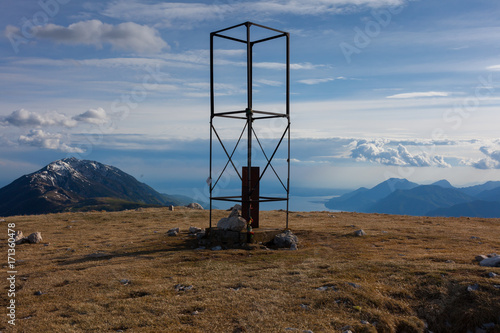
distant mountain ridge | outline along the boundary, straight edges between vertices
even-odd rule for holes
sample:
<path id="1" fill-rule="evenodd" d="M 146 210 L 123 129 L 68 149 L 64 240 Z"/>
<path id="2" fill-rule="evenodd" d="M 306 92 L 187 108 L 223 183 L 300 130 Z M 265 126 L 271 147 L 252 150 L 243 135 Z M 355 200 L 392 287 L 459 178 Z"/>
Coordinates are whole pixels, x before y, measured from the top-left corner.
<path id="1" fill-rule="evenodd" d="M 461 188 L 454 187 L 446 180 L 441 180 L 430 185 L 420 185 L 409 181 L 405 179 L 391 178 L 370 189 L 362 188 L 331 199 L 324 205 L 330 209 L 370 213 L 379 213 L 421 216 L 445 216 L 496 217 L 500 217 L 500 182 L 491 181 L 481 185 Z"/>
<path id="2" fill-rule="evenodd" d="M 0 216 L 42 214 L 75 210 L 83 210 L 95 207 L 102 209 L 118 210 L 122 208 L 132 208 L 151 205 L 156 206 L 177 205 L 181 203 L 173 197 L 159 193 L 149 186 L 138 181 L 132 176 L 115 167 L 103 164 L 95 161 L 80 160 L 73 157 L 56 161 L 33 173 L 20 177 L 8 185 L 0 189 Z"/>

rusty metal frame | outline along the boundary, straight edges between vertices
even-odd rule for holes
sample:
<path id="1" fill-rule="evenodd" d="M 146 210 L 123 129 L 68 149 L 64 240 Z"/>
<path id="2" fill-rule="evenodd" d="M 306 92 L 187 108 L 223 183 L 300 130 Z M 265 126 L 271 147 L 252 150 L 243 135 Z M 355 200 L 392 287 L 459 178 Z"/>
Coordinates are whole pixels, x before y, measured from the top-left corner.
<path id="1" fill-rule="evenodd" d="M 241 180 L 242 178 L 232 159 L 245 131 L 247 131 L 247 166 L 250 171 L 252 167 L 252 142 L 254 136 L 265 157 L 267 164 L 260 175 L 258 184 L 270 166 L 286 192 L 286 197 L 275 197 L 259 196 L 258 202 L 286 201 L 286 226 L 288 230 L 289 210 L 290 184 L 290 71 L 290 33 L 251 22 L 246 22 L 210 33 L 210 106 L 211 110 L 210 123 L 210 162 L 208 183 L 210 194 L 210 229 L 212 225 L 212 215 L 213 201 L 246 202 L 251 206 L 252 201 L 251 196 L 253 189 L 246 195 L 247 199 L 242 196 L 224 196 L 214 197 L 213 192 L 219 180 L 230 163 L 233 167 Z M 286 38 L 286 80 L 285 84 L 286 90 L 285 113 L 279 113 L 252 109 L 253 99 L 253 76 L 252 72 L 253 62 L 252 54 L 254 45 L 282 37 Z M 215 107 L 214 58 L 214 37 L 216 37 L 246 44 L 247 68 L 247 108 L 243 110 L 216 112 Z M 253 128 L 253 120 L 266 119 L 270 118 L 287 118 L 287 125 L 271 156 L 268 158 Z M 231 154 L 227 150 L 220 137 L 214 125 L 214 119 L 217 117 L 247 120 L 243 130 Z M 273 158 L 281 145 L 285 138 L 287 138 L 288 149 L 287 156 L 287 176 L 286 186 L 272 165 Z M 217 181 L 213 182 L 213 137 L 214 133 L 228 159 L 226 165 L 218 176 Z M 277 34 L 266 38 L 251 41 L 251 32 L 253 26 L 271 31 Z M 223 33 L 242 27 L 246 27 L 246 40 L 229 36 Z M 251 172 L 248 172 L 248 188 L 251 188 Z M 251 217 L 250 207 L 247 215 Z"/>

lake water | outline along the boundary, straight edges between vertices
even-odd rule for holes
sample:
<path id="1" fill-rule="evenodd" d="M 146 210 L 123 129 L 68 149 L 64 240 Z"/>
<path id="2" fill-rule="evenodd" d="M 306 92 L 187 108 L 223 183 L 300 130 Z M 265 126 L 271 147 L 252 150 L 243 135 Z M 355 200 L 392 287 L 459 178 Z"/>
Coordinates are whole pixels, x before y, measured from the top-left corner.
<path id="1" fill-rule="evenodd" d="M 336 211 L 325 208 L 324 203 L 330 199 L 335 196 L 290 196 L 289 205 L 289 211 L 300 211 L 304 212 L 317 211 Z M 271 210 L 286 209 L 286 202 L 273 202 L 269 203 L 260 203 L 260 210 Z"/>

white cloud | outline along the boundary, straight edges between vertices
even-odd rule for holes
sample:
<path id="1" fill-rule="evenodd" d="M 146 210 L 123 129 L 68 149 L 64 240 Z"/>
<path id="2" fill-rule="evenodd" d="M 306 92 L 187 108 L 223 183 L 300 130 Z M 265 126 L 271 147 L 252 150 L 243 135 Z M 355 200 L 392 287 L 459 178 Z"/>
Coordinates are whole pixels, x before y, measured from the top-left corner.
<path id="1" fill-rule="evenodd" d="M 402 144 L 398 144 L 397 148 L 385 147 L 388 142 L 383 140 L 375 140 L 373 141 L 362 140 L 352 143 L 356 146 L 351 151 L 351 157 L 361 161 L 369 161 L 379 163 L 385 165 L 403 166 L 424 167 L 436 166 L 439 167 L 452 167 L 444 159 L 442 156 L 431 156 L 425 152 L 413 155 Z"/>
<path id="2" fill-rule="evenodd" d="M 496 71 L 500 71 L 500 65 L 495 65 L 487 67 L 487 70 Z"/>
<path id="3" fill-rule="evenodd" d="M 307 79 L 299 80 L 296 82 L 302 83 L 308 85 L 314 85 L 322 83 L 330 82 L 336 80 L 333 78 L 324 78 L 322 79 Z"/>
<path id="4" fill-rule="evenodd" d="M 74 117 L 72 118 L 75 120 L 81 122 L 98 125 L 106 123 L 108 121 L 108 117 L 105 110 L 99 107 L 95 109 L 90 109 L 85 112 Z"/>
<path id="5" fill-rule="evenodd" d="M 361 8 L 374 8 L 386 6 L 401 6 L 408 2 L 404 0 L 312 0 L 306 1 L 284 0 L 262 0 L 247 2 L 231 2 L 227 4 L 217 3 L 212 4 L 173 2 L 152 4 L 136 0 L 121 0 L 112 2 L 101 14 L 119 19 L 149 22 L 161 22 L 159 25 L 187 29 L 192 28 L 194 24 L 198 24 L 209 21 L 222 21 L 237 14 L 256 15 L 263 17 L 282 14 L 309 15 L 338 14 L 355 11 Z"/>
<path id="6" fill-rule="evenodd" d="M 4 117 L 0 117 L 0 124 L 5 126 L 9 125 L 18 127 L 35 126 L 56 126 L 73 127 L 77 125 L 76 121 L 71 119 L 65 115 L 60 113 L 55 112 L 51 112 L 44 114 L 40 114 L 23 109 L 18 110 L 14 111 L 9 115 Z"/>
<path id="7" fill-rule="evenodd" d="M 404 93 L 388 96 L 385 98 L 394 99 L 406 99 L 412 98 L 433 97 L 445 97 L 449 96 L 449 92 L 442 92 L 430 91 L 428 92 L 420 92 Z"/>
<path id="8" fill-rule="evenodd" d="M 44 149 L 57 150 L 70 153 L 82 153 L 85 152 L 81 149 L 76 147 L 72 147 L 63 142 L 62 143 L 63 135 L 58 133 L 52 133 L 46 132 L 41 129 L 33 129 L 26 135 L 21 135 L 19 138 L 19 143 L 22 144 Z"/>
<path id="9" fill-rule="evenodd" d="M 471 166 L 477 169 L 487 170 L 488 169 L 500 169 L 500 150 L 494 150 L 492 147 L 484 146 L 479 149 L 486 157 L 482 159 L 476 160 L 463 160 L 462 163 L 463 164 Z"/>
<path id="10" fill-rule="evenodd" d="M 273 86 L 277 87 L 283 85 L 283 82 L 271 80 L 264 79 L 260 79 L 255 81 L 255 82 L 263 85 Z"/>
<path id="11" fill-rule="evenodd" d="M 116 25 L 107 24 L 97 20 L 90 20 L 74 23 L 66 27 L 53 24 L 49 24 L 42 26 L 37 26 L 33 28 L 31 32 L 35 37 L 47 39 L 63 44 L 78 45 L 78 44 L 91 45 L 101 48 L 103 44 L 111 44 L 114 49 L 118 49 L 132 51 L 139 53 L 159 53 L 163 49 L 168 48 L 168 44 L 160 37 L 158 30 L 145 25 L 141 25 L 131 22 L 127 22 Z M 9 34 L 20 34 L 19 28 L 8 26 Z"/>

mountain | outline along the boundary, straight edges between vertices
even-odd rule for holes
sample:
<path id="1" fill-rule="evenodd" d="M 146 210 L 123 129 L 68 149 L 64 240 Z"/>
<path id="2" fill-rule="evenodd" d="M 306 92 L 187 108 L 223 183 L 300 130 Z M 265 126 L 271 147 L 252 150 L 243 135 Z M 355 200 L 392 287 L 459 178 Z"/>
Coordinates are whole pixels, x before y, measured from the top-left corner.
<path id="1" fill-rule="evenodd" d="M 499 187 L 492 189 L 483 191 L 476 195 L 475 197 L 485 201 L 500 201 L 500 187 Z"/>
<path id="2" fill-rule="evenodd" d="M 500 217 L 500 181 L 490 181 L 484 184 L 461 188 L 454 187 L 446 180 L 441 180 L 429 185 L 419 185 L 404 179 L 392 178 L 370 189 L 362 188 L 331 199 L 324 205 L 328 208 L 343 211 L 352 211 L 368 213 L 379 213 L 424 216 L 451 216 Z"/>
<path id="3" fill-rule="evenodd" d="M 93 161 L 81 160 L 74 158 L 66 158 L 51 163 L 43 168 L 31 174 L 23 176 L 6 186 L 0 189 L 0 216 L 39 214 L 58 212 L 81 208 L 87 203 L 91 206 L 104 207 L 113 207 L 117 208 L 124 206 L 134 207 L 131 203 L 143 205 L 164 205 L 177 204 L 177 202 L 166 200 L 165 197 L 147 185 L 138 181 L 130 175 L 113 166 L 106 165 Z"/>
<path id="4" fill-rule="evenodd" d="M 425 215 L 432 216 L 459 217 L 465 216 L 468 217 L 496 218 L 500 217 L 500 202 L 484 201 L 479 200 L 455 205 L 445 208 L 439 208 L 429 212 Z"/>
<path id="5" fill-rule="evenodd" d="M 391 178 L 370 189 L 363 188 L 363 187 L 353 192 L 347 193 L 339 197 L 333 198 L 326 202 L 325 206 L 330 209 L 349 211 L 365 212 L 374 204 L 379 200 L 380 200 L 397 190 L 407 190 L 418 186 L 418 184 L 409 181 L 405 179 Z"/>
<path id="6" fill-rule="evenodd" d="M 399 190 L 395 191 L 386 197 L 378 201 L 369 208 L 366 212 L 406 215 L 422 216 L 433 210 L 443 207 L 447 207 L 472 201 L 474 198 L 456 189 L 448 188 L 444 188 L 440 186 L 432 185 L 422 185 L 409 190 Z"/>
<path id="7" fill-rule="evenodd" d="M 456 188 L 450 184 L 448 180 L 442 179 L 444 180 L 440 180 L 431 184 L 432 185 L 438 186 L 444 188 Z"/>
<path id="8" fill-rule="evenodd" d="M 474 196 L 478 195 L 482 192 L 495 189 L 500 187 L 500 181 L 489 181 L 483 184 L 468 187 L 460 188 L 461 191 L 469 195 Z"/>

